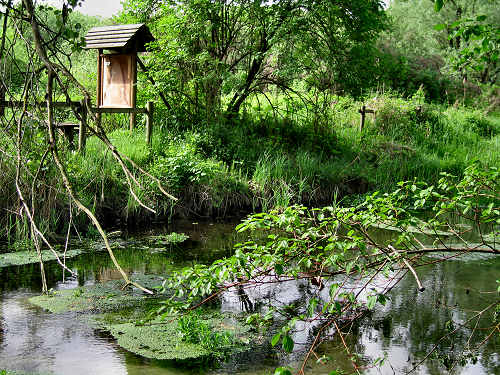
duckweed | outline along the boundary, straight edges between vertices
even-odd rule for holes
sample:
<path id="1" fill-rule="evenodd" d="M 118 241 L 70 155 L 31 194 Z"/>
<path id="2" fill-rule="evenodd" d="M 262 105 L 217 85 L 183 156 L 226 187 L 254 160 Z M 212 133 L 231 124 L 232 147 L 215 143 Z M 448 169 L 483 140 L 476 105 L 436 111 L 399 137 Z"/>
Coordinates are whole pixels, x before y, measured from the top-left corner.
<path id="1" fill-rule="evenodd" d="M 39 261 L 39 257 L 35 251 L 19 251 L 17 252 L 0 254 L 0 268 L 11 266 L 17 266 L 38 263 Z M 52 251 L 48 250 L 44 250 L 42 253 L 42 259 L 45 261 L 49 261 L 56 260 L 56 257 Z M 66 259 L 73 258 L 83 253 L 84 251 L 80 249 L 76 249 L 72 250 L 68 250 L 66 253 Z M 61 259 L 63 258 L 63 254 L 59 252 L 58 254 Z"/>
<path id="2" fill-rule="evenodd" d="M 96 284 L 91 286 L 81 287 L 75 289 L 55 291 L 48 294 L 30 298 L 29 301 L 33 304 L 43 308 L 53 313 L 71 312 L 107 312 L 120 310 L 140 306 L 152 298 L 147 297 L 140 291 L 133 289 L 122 289 L 123 285 L 123 280 L 115 280 L 102 284 Z M 143 286 L 150 287 L 161 283 L 161 278 L 154 276 L 142 276 L 139 281 Z"/>

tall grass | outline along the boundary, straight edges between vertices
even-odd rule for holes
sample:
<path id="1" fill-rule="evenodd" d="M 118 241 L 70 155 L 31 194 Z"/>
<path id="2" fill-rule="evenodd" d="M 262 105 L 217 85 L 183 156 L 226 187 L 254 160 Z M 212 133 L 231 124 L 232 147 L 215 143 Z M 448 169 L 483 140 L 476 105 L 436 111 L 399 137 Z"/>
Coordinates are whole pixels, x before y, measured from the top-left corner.
<path id="1" fill-rule="evenodd" d="M 223 119 L 217 123 L 178 127 L 162 126 L 154 134 L 151 148 L 146 146 L 142 132 L 132 134 L 124 130 L 116 130 L 109 135 L 117 148 L 150 173 L 160 179 L 171 192 L 181 197 L 186 209 L 206 213 L 223 211 L 226 215 L 228 205 L 234 208 L 250 206 L 255 210 L 300 203 L 312 205 L 330 202 L 337 193 L 343 195 L 377 189 L 391 189 L 397 181 L 417 178 L 432 182 L 436 182 L 443 170 L 458 174 L 473 160 L 479 158 L 487 165 L 499 165 L 498 147 L 500 130 L 500 118 L 464 108 L 449 108 L 426 104 L 418 95 L 407 100 L 389 95 L 375 95 L 360 103 L 345 97 L 334 97 L 329 105 L 322 105 L 326 112 L 320 114 L 312 112 L 300 101 L 287 98 L 282 116 L 270 116 L 279 106 L 267 106 L 261 102 L 259 108 L 248 108 L 241 118 L 229 123 Z M 135 210 L 138 205 L 130 198 L 119 168 L 102 146 L 91 140 L 86 155 L 75 155 L 81 165 L 74 177 L 85 185 L 90 194 L 87 200 L 97 202 L 106 195 L 126 197 L 128 212 Z M 145 192 L 140 196 L 167 212 L 170 208 L 153 185 L 144 180 Z M 368 116 L 364 132 L 359 132 L 359 109 L 363 104 L 376 111 L 376 115 Z"/>
<path id="2" fill-rule="evenodd" d="M 173 124 L 166 120 L 157 120 L 151 146 L 146 145 L 143 130 L 139 128 L 132 133 L 118 128 L 107 135 L 119 151 L 126 155 L 147 172 L 161 180 L 163 186 L 181 201 L 175 205 L 160 192 L 155 182 L 134 170 L 141 187 L 135 185 L 134 190 L 140 199 L 163 215 L 171 214 L 214 216 L 240 215 L 240 211 L 268 209 L 298 203 L 313 205 L 328 204 L 338 197 L 375 190 L 391 190 L 396 182 L 416 178 L 435 183 L 443 170 L 460 176 L 466 166 L 478 158 L 486 166 L 500 166 L 500 115 L 488 115 L 476 110 L 425 104 L 419 95 L 409 99 L 377 94 L 369 97 L 363 102 L 344 97 L 330 97 L 318 105 L 321 110 L 313 111 L 299 98 L 277 96 L 272 106 L 264 100 L 246 107 L 241 117 L 233 120 L 222 119 L 212 124 Z M 102 218 L 127 220 L 148 217 L 131 195 L 123 172 L 110 153 L 98 139 L 90 137 L 84 154 L 68 152 L 64 155 L 71 180 L 81 199 Z M 12 165 L 0 159 L 0 208 L 5 212 L 15 212 L 15 193 L 12 182 L 15 171 Z M 61 208 L 67 204 L 65 195 L 47 191 L 46 229 L 61 226 Z M 9 233 L 23 230 L 23 224 L 2 213 L 0 220 L 2 227 L 10 227 Z M 368 116 L 363 132 L 359 131 L 359 108 L 363 105 L 375 110 L 377 114 Z M 77 217 L 77 224 L 84 228 L 86 223 L 82 217 Z M 43 178 L 52 178 L 49 170 Z"/>

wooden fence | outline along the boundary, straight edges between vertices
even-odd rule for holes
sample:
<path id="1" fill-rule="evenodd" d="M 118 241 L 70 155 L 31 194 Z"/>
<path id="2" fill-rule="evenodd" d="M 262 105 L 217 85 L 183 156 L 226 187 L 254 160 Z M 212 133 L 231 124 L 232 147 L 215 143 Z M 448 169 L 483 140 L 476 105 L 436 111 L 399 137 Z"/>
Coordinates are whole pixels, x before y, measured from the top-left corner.
<path id="1" fill-rule="evenodd" d="M 82 152 L 85 148 L 87 135 L 87 111 L 83 111 L 85 101 L 60 102 L 52 102 L 53 108 L 74 108 L 80 115 L 81 119 L 78 124 L 72 123 L 58 123 L 54 125 L 68 140 L 72 145 L 74 140 L 74 132 L 78 129 L 78 150 Z M 146 143 L 149 145 L 151 141 L 153 126 L 154 106 L 154 102 L 148 102 L 144 108 L 101 108 L 93 107 L 89 110 L 96 114 L 98 121 L 101 121 L 102 114 L 109 114 L 122 113 L 134 115 L 139 113 L 146 114 L 146 124 L 145 129 Z M 3 114 L 3 108 L 23 108 L 26 104 L 21 101 L 10 101 L 0 100 L 0 114 Z M 45 101 L 34 104 L 39 107 L 44 107 L 47 105 Z M 33 104 L 28 103 L 29 106 L 33 106 Z M 131 131 L 134 124 L 132 122 Z"/>

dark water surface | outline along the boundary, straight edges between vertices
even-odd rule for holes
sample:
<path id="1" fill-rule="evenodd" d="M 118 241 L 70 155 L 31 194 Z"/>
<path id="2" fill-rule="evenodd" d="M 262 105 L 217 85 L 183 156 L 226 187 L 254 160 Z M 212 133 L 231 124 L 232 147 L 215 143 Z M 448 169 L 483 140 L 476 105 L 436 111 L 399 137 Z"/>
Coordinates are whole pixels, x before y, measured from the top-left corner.
<path id="1" fill-rule="evenodd" d="M 83 315 L 75 313 L 51 314 L 29 303 L 27 299 L 40 293 L 39 265 L 0 268 L 0 368 L 38 374 L 166 375 L 170 374 L 231 373 L 254 375 L 271 373 L 276 366 L 286 364 L 297 366 L 304 353 L 299 350 L 285 357 L 266 351 L 248 354 L 239 366 L 230 365 L 217 370 L 206 370 L 178 368 L 168 362 L 145 359 L 119 348 L 111 337 L 88 326 Z M 432 350 L 435 344 L 446 332 L 445 323 L 451 319 L 464 322 L 484 307 L 498 299 L 495 280 L 500 279 L 500 257 L 470 256 L 461 259 L 423 267 L 417 270 L 426 290 L 422 293 L 417 292 L 414 279 L 406 276 L 390 294 L 390 301 L 350 330 L 352 335 L 347 335 L 347 343 L 352 351 L 358 353 L 367 361 L 386 355 L 387 359 L 382 367 L 364 370 L 363 374 L 402 374 L 409 370 Z M 124 248 L 115 251 L 118 261 L 129 274 L 151 273 L 166 275 L 176 268 L 198 262 L 207 262 L 230 254 L 233 243 L 246 239 L 233 233 L 234 224 L 202 224 L 182 223 L 173 228 L 158 229 L 144 236 L 174 231 L 187 233 L 191 238 L 177 250 L 158 252 L 141 236 L 128 240 Z M 437 356 L 418 368 L 415 374 L 449 374 L 500 375 L 500 337 L 498 333 L 479 350 L 481 354 L 474 363 L 470 361 L 464 366 L 454 368 L 450 373 L 446 368 L 447 358 L 455 358 L 468 342 L 470 330 L 465 329 L 454 339 L 442 340 L 436 352 Z M 106 253 L 83 255 L 69 262 L 70 268 L 76 271 L 77 275 L 62 282 L 62 272 L 56 264 L 46 264 L 49 287 L 55 290 L 70 288 L 119 278 Z M 309 374 L 325 374 L 338 367 L 351 373 L 353 369 L 339 339 L 335 339 L 321 346 L 321 353 L 333 358 L 328 365 L 312 365 Z M 296 301 L 302 303 L 311 286 L 293 283 L 261 293 L 286 302 Z M 299 342 L 309 342 L 313 336 L 310 327 L 298 331 L 294 339 Z M 229 298 L 221 303 L 224 310 L 239 310 L 243 307 Z M 470 345 L 479 343 L 487 331 L 479 329 L 477 335 L 470 340 Z M 487 328 L 491 314 L 477 323 L 477 328 Z"/>

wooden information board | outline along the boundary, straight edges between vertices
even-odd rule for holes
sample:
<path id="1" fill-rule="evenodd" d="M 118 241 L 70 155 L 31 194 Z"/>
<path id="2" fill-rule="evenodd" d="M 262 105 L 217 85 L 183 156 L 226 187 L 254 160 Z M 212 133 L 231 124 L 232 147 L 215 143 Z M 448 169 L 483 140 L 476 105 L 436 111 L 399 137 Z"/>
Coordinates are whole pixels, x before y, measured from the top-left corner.
<path id="1" fill-rule="evenodd" d="M 102 108 L 134 108 L 136 100 L 136 54 L 108 54 L 106 55 L 101 55 L 99 60 L 101 76 L 100 78 L 100 93 L 98 106 Z"/>

